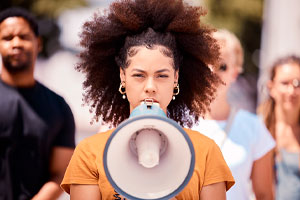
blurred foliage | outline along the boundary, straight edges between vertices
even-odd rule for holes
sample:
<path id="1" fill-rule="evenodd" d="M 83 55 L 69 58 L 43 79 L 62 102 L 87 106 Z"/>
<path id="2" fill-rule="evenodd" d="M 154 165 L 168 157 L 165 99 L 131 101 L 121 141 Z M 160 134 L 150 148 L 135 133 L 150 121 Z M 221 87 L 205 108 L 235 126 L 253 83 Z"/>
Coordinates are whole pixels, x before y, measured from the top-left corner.
<path id="1" fill-rule="evenodd" d="M 223 28 L 235 33 L 240 40 L 242 44 L 244 51 L 245 55 L 244 62 L 244 73 L 257 74 L 258 73 L 259 53 L 261 37 L 262 22 L 263 4 L 263 0 L 203 0 L 202 4 L 207 8 L 208 12 L 207 16 L 203 19 L 206 23 L 210 24 L 214 27 L 219 29 Z"/>
<path id="2" fill-rule="evenodd" d="M 42 38 L 43 42 L 43 50 L 40 55 L 44 57 L 49 57 L 54 53 L 61 48 L 61 46 L 58 39 L 60 32 L 59 28 L 56 22 L 57 19 L 62 12 L 66 10 L 84 6 L 87 6 L 87 2 L 84 0 L 2 0 L 0 6 L 0 10 L 3 10 L 9 7 L 15 6 L 24 8 L 28 10 L 36 16 L 38 20 L 40 34 Z"/>

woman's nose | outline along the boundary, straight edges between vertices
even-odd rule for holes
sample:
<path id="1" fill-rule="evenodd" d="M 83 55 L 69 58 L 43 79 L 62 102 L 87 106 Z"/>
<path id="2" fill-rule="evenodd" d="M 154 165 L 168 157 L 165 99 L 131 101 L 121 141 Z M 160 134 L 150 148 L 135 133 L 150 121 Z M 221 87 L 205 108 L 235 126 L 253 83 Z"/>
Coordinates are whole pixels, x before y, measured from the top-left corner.
<path id="1" fill-rule="evenodd" d="M 156 88 L 154 80 L 152 78 L 148 78 L 145 85 L 145 92 L 148 93 L 155 93 L 156 92 Z"/>
<path id="2" fill-rule="evenodd" d="M 295 89 L 294 85 L 290 84 L 288 86 L 288 93 L 293 94 L 294 93 L 296 88 Z"/>

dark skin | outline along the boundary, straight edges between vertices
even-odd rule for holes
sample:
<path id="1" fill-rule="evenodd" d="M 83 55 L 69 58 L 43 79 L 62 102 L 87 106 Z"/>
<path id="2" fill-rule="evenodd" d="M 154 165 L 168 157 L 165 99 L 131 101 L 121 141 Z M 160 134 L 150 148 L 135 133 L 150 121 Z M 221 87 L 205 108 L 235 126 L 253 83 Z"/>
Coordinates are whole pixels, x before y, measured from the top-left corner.
<path id="1" fill-rule="evenodd" d="M 1 79 L 8 84 L 15 87 L 29 87 L 34 85 L 35 81 L 33 75 L 34 67 L 34 63 L 41 48 L 40 39 L 36 37 L 30 28 L 29 24 L 22 18 L 18 17 L 11 17 L 4 20 L 0 25 L 0 52 L 2 56 L 2 63 L 3 67 L 1 75 Z"/>
<path id="2" fill-rule="evenodd" d="M 10 17 L 1 22 L 0 27 L 0 53 L 2 57 L 2 70 L 0 77 L 3 82 L 14 87 L 31 87 L 35 85 L 34 72 L 35 62 L 38 54 L 41 49 L 41 43 L 40 38 L 35 35 L 26 20 L 21 17 Z M 73 149 L 62 147 L 54 147 L 52 150 L 50 160 L 50 165 L 49 169 L 51 178 L 43 186 L 37 194 L 32 198 L 35 200 L 43 199 L 44 200 L 56 199 L 61 195 L 62 191 L 60 187 L 60 183 L 63 177 L 66 168 L 73 153 Z"/>

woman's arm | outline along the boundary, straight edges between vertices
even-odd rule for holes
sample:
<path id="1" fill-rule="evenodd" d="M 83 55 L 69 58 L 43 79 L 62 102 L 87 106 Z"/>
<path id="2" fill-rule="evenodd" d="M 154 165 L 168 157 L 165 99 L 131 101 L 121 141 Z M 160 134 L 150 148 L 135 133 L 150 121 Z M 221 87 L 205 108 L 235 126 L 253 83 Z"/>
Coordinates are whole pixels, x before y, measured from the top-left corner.
<path id="1" fill-rule="evenodd" d="M 70 187 L 70 199 L 73 200 L 87 200 L 85 199 L 92 200 L 101 200 L 101 197 L 99 187 L 98 185 L 78 185 L 72 184 Z"/>
<path id="2" fill-rule="evenodd" d="M 272 200 L 274 199 L 274 195 L 273 174 L 273 165 L 272 167 L 273 159 L 273 151 L 270 151 L 265 155 L 261 158 L 257 160 L 253 163 L 252 171 L 251 175 L 252 183 L 253 190 L 255 194 L 257 200 Z"/>
<path id="3" fill-rule="evenodd" d="M 200 194 L 200 199 L 203 200 L 213 200 L 211 199 L 218 200 L 226 200 L 226 189 L 225 182 L 218 182 L 220 183 L 211 184 L 203 187 Z"/>

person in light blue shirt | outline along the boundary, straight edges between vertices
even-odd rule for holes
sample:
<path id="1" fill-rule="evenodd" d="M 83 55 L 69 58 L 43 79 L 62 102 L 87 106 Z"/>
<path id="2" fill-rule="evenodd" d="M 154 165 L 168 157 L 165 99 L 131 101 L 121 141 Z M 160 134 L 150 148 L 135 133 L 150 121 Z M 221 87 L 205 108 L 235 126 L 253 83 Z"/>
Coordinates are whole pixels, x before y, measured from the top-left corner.
<path id="1" fill-rule="evenodd" d="M 243 51 L 240 43 L 235 35 L 226 30 L 220 30 L 212 34 L 218 42 L 220 46 L 221 60 L 221 66 L 215 71 L 224 83 L 224 85 L 220 86 L 217 91 L 217 96 L 210 106 L 211 110 L 193 129 L 198 131 L 214 140 L 219 146 L 227 163 L 233 174 L 236 183 L 231 190 L 227 192 L 227 199 L 232 200 L 248 200 L 253 198 L 253 193 L 257 200 L 264 199 L 274 199 L 273 188 L 272 153 L 275 143 L 272 137 L 260 118 L 254 114 L 230 104 L 228 97 L 230 86 L 235 82 L 237 77 L 242 70 L 243 58 Z"/>

